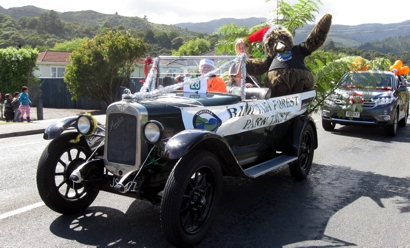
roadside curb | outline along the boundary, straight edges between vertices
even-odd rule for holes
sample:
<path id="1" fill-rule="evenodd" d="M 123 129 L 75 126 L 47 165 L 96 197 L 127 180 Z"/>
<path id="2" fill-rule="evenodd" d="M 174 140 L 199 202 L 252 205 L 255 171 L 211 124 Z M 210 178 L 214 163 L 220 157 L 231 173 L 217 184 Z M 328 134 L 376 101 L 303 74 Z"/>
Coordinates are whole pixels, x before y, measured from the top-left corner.
<path id="1" fill-rule="evenodd" d="M 0 138 L 7 138 L 20 136 L 36 134 L 44 133 L 45 129 L 43 128 L 39 129 L 36 129 L 24 131 L 12 132 L 8 133 L 0 134 Z"/>

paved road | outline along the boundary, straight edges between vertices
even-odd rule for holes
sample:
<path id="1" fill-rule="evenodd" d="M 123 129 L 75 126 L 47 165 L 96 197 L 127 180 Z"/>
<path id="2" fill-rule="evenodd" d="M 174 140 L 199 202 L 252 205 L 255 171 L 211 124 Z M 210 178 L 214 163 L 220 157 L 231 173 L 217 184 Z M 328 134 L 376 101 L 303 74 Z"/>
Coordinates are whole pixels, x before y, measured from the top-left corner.
<path id="1" fill-rule="evenodd" d="M 318 121 L 319 147 L 315 152 L 314 164 L 310 176 L 302 182 L 296 182 L 291 178 L 287 168 L 268 174 L 254 180 L 224 178 L 224 200 L 212 229 L 200 247 L 307 247 L 311 246 L 408 247 L 410 243 L 410 168 L 409 158 L 410 126 L 400 128 L 397 137 L 391 138 L 384 135 L 381 129 L 369 129 L 338 126 L 333 133 L 324 132 Z M 0 196 L 2 200 L 0 204 L 0 245 L 4 247 L 169 247 L 160 230 L 159 207 L 146 202 L 101 192 L 90 208 L 83 213 L 71 216 L 62 216 L 50 210 L 43 205 L 38 195 L 35 182 L 36 166 L 41 153 L 48 141 L 43 141 L 41 135 L 31 135 L 22 137 L 4 138 L 0 145 L 0 156 L 2 160 L 0 164 Z"/>

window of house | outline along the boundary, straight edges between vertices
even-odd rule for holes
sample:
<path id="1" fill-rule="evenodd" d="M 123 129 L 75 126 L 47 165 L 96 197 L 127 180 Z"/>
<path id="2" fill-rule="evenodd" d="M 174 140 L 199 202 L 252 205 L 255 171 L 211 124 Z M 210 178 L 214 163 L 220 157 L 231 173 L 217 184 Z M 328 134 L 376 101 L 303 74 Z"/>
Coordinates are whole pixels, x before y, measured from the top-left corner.
<path id="1" fill-rule="evenodd" d="M 54 78 L 60 78 L 64 77 L 65 69 L 65 67 L 51 67 L 51 77 Z"/>

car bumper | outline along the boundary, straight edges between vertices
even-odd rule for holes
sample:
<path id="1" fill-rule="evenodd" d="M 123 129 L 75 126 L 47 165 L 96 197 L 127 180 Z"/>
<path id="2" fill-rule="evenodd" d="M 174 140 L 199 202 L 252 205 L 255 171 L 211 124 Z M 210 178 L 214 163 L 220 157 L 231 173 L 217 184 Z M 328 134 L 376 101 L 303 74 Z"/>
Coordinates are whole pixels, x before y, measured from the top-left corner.
<path id="1" fill-rule="evenodd" d="M 350 117 L 340 116 L 340 106 L 326 106 L 322 111 L 322 120 L 326 120 L 330 121 L 334 123 L 345 125 L 388 125 L 393 124 L 394 104 L 390 104 L 388 105 L 383 105 L 379 106 L 369 109 L 364 109 L 360 112 L 360 116 L 356 118 L 354 117 Z M 345 115 L 347 110 L 342 108 L 343 115 L 344 113 Z"/>

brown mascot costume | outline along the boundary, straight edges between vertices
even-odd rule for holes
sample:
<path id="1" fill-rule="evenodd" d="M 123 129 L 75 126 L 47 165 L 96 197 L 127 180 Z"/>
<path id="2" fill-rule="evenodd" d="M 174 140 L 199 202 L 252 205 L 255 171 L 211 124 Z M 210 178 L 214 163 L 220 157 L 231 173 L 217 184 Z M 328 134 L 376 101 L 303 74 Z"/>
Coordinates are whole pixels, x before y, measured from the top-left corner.
<path id="1" fill-rule="evenodd" d="M 268 57 L 264 59 L 247 58 L 246 63 L 246 67 L 247 73 L 253 76 L 258 76 L 268 72 L 265 81 L 265 85 L 271 89 L 272 93 L 272 97 L 274 97 L 297 93 L 314 88 L 314 80 L 313 75 L 304 62 L 304 58 L 309 55 L 323 45 L 330 29 L 332 16 L 326 13 L 321 19 L 309 35 L 306 40 L 298 45 L 293 45 L 293 37 L 291 33 L 281 26 L 277 25 L 259 30 L 248 37 L 249 42 L 262 42 Z"/>

